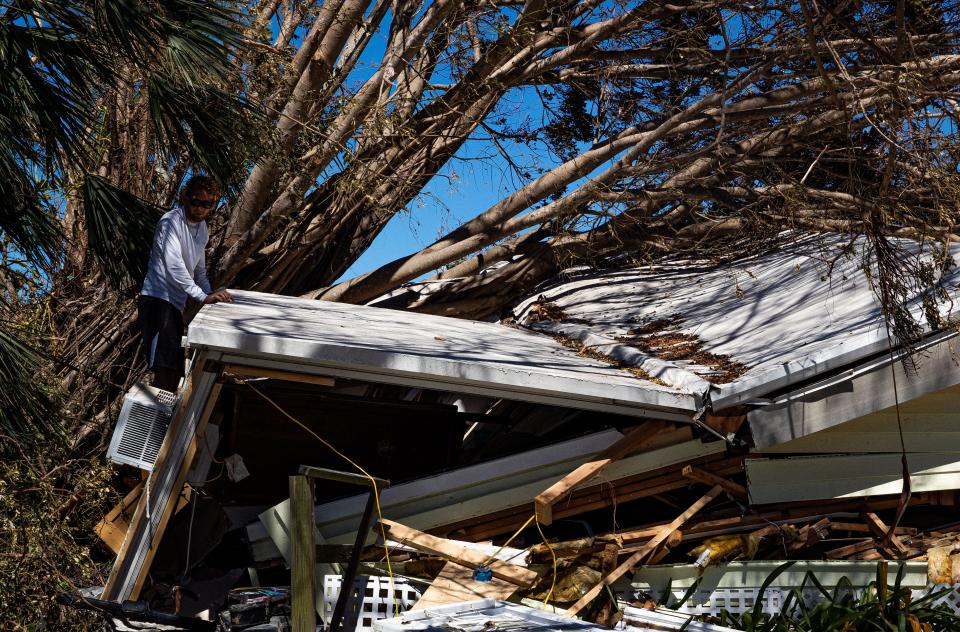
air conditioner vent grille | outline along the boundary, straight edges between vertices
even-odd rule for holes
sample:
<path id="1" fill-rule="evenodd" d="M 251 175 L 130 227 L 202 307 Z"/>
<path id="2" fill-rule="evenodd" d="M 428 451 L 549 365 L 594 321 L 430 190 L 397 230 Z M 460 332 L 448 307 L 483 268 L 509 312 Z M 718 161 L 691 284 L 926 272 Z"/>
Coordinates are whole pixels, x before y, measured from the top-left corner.
<path id="1" fill-rule="evenodd" d="M 108 452 L 108 458 L 115 462 L 127 464 L 150 471 L 158 455 L 168 428 L 173 406 L 176 398 L 174 394 L 143 385 L 137 384 L 126 395 Z"/>

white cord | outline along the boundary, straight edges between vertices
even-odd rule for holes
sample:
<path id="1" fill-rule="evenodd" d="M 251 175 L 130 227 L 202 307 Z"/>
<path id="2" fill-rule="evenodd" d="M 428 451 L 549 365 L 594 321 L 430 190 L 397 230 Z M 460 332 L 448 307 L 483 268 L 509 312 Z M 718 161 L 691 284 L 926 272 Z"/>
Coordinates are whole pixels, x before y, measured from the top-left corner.
<path id="1" fill-rule="evenodd" d="M 190 555 L 192 539 L 192 533 L 194 522 L 195 511 L 197 502 L 197 491 L 192 489 L 191 506 L 191 513 L 188 528 L 188 534 L 185 564 L 183 573 L 181 577 L 181 585 L 189 569 Z"/>

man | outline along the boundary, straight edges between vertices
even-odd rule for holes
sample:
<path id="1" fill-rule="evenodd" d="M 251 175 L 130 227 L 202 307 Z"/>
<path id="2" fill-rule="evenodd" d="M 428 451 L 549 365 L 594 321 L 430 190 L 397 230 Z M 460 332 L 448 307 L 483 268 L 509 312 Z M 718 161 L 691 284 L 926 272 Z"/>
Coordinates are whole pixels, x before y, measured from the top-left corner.
<path id="1" fill-rule="evenodd" d="M 147 272 L 139 298 L 138 319 L 143 336 L 143 346 L 149 368 L 153 371 L 153 386 L 168 391 L 175 391 L 183 374 L 184 361 L 181 340 L 184 332 L 183 311 L 188 298 L 206 304 L 232 301 L 231 295 L 225 290 L 212 291 L 206 274 L 205 251 L 209 236 L 206 221 L 217 201 L 216 186 L 212 178 L 198 175 L 190 178 L 181 190 L 179 204 L 162 216 L 156 229 Z"/>

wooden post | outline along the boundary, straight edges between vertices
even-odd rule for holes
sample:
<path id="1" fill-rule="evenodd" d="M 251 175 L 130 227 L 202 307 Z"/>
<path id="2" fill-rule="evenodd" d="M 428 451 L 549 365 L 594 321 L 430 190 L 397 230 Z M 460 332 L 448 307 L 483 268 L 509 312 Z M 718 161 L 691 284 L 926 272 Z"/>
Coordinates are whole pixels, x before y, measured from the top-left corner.
<path id="1" fill-rule="evenodd" d="M 316 607 L 315 600 L 316 590 L 315 567 L 316 552 L 314 536 L 315 525 L 314 518 L 314 489 L 312 479 L 306 476 L 289 476 L 289 489 L 291 509 L 291 598 L 292 632 L 316 632 Z"/>

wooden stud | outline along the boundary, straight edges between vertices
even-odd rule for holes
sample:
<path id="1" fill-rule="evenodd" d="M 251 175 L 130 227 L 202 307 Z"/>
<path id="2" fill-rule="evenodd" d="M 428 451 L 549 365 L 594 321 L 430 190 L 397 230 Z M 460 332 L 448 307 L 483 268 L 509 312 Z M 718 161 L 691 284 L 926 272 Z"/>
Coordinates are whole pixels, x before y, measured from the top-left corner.
<path id="1" fill-rule="evenodd" d="M 314 498 L 313 481 L 305 476 L 289 476 L 289 489 L 291 509 L 291 614 L 292 632 L 314 632 L 316 628 L 316 578 L 315 574 L 316 552 L 314 537 Z M 350 590 L 349 586 L 343 585 L 340 590 Z"/>
<path id="2" fill-rule="evenodd" d="M 843 531 L 859 533 L 869 533 L 870 529 L 868 525 L 859 523 L 855 523 L 831 521 L 831 528 L 836 531 Z M 916 536 L 918 532 L 918 529 L 910 527 L 898 527 L 894 530 L 896 535 Z"/>
<path id="3" fill-rule="evenodd" d="M 683 478 L 674 466 L 617 480 L 617 495 L 610 494 L 607 486 L 599 483 L 574 490 L 568 500 L 552 508 L 553 519 L 571 516 L 612 505 L 614 501 L 622 503 L 684 488 L 689 485 L 688 479 Z M 529 516 L 529 505 L 521 505 L 490 514 L 435 527 L 431 531 L 442 533 L 460 531 L 464 533 L 463 539 L 478 541 L 511 532 L 521 526 Z M 716 473 L 724 476 L 742 471 L 742 457 L 704 459 Z"/>
<path id="4" fill-rule="evenodd" d="M 875 540 L 871 538 L 856 543 L 828 551 L 824 554 L 827 559 L 846 559 L 852 555 L 866 551 L 875 547 Z"/>
<path id="5" fill-rule="evenodd" d="M 689 427 L 677 428 L 667 422 L 653 421 L 634 428 L 602 452 L 592 461 L 582 464 L 572 472 L 535 497 L 535 510 L 540 523 L 546 525 L 552 524 L 553 518 L 552 507 L 572 492 L 575 488 L 596 476 L 612 463 L 633 453 L 665 447 L 691 439 L 692 433 Z"/>
<path id="6" fill-rule="evenodd" d="M 671 549 L 678 545 L 682 540 L 683 532 L 679 530 L 674 530 L 669 535 L 661 544 L 658 550 L 663 549 Z M 619 551 L 619 555 L 631 553 L 647 546 L 647 542 L 640 544 L 635 544 L 631 546 L 624 546 Z M 656 532 L 658 533 L 666 527 L 662 527 Z"/>
<path id="7" fill-rule="evenodd" d="M 714 485 L 719 486 L 725 491 L 735 497 L 742 500 L 747 500 L 748 493 L 745 487 L 734 482 L 711 473 L 691 465 L 686 465 L 681 472 L 684 477 L 712 486 Z"/>
<path id="8" fill-rule="evenodd" d="M 369 477 L 363 474 L 335 470 L 304 465 L 300 465 L 299 474 L 311 478 L 319 478 L 334 481 L 371 487 L 375 481 L 377 488 L 381 491 L 390 485 L 390 480 L 374 477 Z"/>
<path id="9" fill-rule="evenodd" d="M 909 552 L 909 547 L 903 544 L 895 534 L 889 533 L 889 528 L 874 512 L 865 512 L 863 516 L 868 526 L 874 533 L 884 543 L 888 540 L 899 556 L 906 556 Z"/>
<path id="10" fill-rule="evenodd" d="M 665 525 L 657 525 L 657 526 L 616 533 L 616 538 L 623 544 L 625 545 L 648 539 L 655 536 Z"/>
<path id="11" fill-rule="evenodd" d="M 708 504 L 723 491 L 721 487 L 715 486 L 670 523 L 648 542 L 633 554 L 566 611 L 567 616 L 575 616 L 598 595 L 607 586 L 612 584 L 635 567 L 646 555 L 654 550 L 674 532 L 678 529 L 691 517 Z"/>
<path id="12" fill-rule="evenodd" d="M 224 372 L 239 377 L 257 377 L 268 378 L 292 382 L 305 383 L 320 386 L 331 387 L 335 385 L 335 379 L 331 377 L 303 373 L 240 365 L 231 364 L 224 367 Z"/>
<path id="13" fill-rule="evenodd" d="M 463 566 L 474 569 L 486 564 L 493 576 L 524 588 L 532 586 L 539 576 L 534 571 L 498 560 L 488 562 L 488 556 L 445 539 L 433 536 L 389 520 L 384 519 L 380 522 L 388 534 L 388 538 L 421 551 L 434 554 Z"/>

